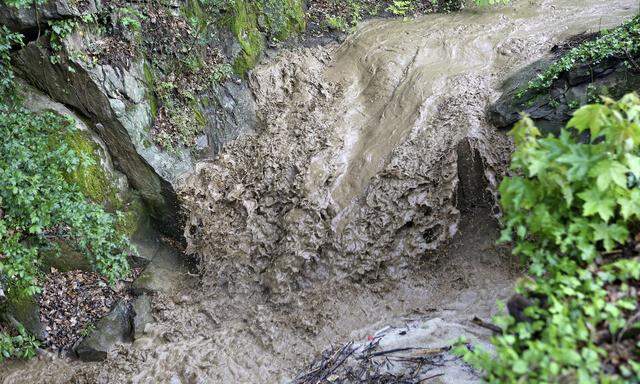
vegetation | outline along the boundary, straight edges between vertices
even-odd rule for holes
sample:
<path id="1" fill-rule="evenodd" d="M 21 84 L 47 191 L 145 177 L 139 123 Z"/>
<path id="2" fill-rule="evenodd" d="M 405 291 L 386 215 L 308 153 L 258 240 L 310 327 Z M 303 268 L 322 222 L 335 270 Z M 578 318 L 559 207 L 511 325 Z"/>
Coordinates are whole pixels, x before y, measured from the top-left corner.
<path id="1" fill-rule="evenodd" d="M 8 31 L 3 25 L 0 30 L 0 70 L 3 76 L 0 91 L 0 279 L 9 302 L 24 300 L 39 292 L 43 274 L 41 262 L 45 253 L 60 254 L 61 245 L 70 246 L 83 253 L 96 270 L 113 282 L 126 276 L 129 272 L 128 256 L 134 252 L 125 236 L 117 229 L 119 215 L 107 213 L 102 206 L 91 202 L 76 183 L 76 178 L 95 166 L 92 151 L 79 151 L 78 131 L 73 121 L 52 112 L 33 113 L 24 109 L 14 89 L 13 75 L 9 62 L 9 52 L 12 46 L 22 44 L 22 36 Z M 11 356 L 26 358 L 34 356 L 37 343 L 19 324 L 14 331 L 0 330 L 0 361 Z M 55 34 L 68 34 L 69 24 L 53 24 Z"/>
<path id="2" fill-rule="evenodd" d="M 520 383 L 578 382 L 583 383 L 623 383 L 640 381 L 640 322 L 638 302 L 640 283 L 640 258 L 635 248 L 640 238 L 640 100 L 636 94 L 630 94 L 617 101 L 604 98 L 604 103 L 584 106 L 577 111 L 558 137 L 542 137 L 530 119 L 525 117 L 511 132 L 517 146 L 512 161 L 513 176 L 504 179 L 500 187 L 501 199 L 506 224 L 501 240 L 514 242 L 514 253 L 527 262 L 531 277 L 520 284 L 517 291 L 531 304 L 524 310 L 524 319 L 517 320 L 511 316 L 499 316 L 495 322 L 504 329 L 504 333 L 494 338 L 495 354 L 483 351 L 465 352 L 466 359 L 484 370 L 489 382 Z"/>
<path id="3" fill-rule="evenodd" d="M 52 112 L 32 113 L 17 106 L 0 110 L 0 172 L 3 182 L 0 188 L 0 204 L 2 211 L 0 219 L 0 233 L 1 247 L 0 271 L 8 280 L 8 294 L 15 290 L 28 295 L 33 295 L 39 291 L 39 255 L 43 250 L 53 248 L 60 242 L 71 243 L 85 254 L 99 272 L 114 282 L 129 273 L 127 258 L 131 250 L 126 239 L 116 231 L 116 218 L 101 207 L 88 201 L 77 185 L 69 183 L 67 175 L 75 171 L 81 166 L 91 166 L 93 160 L 88 157 L 81 157 L 66 142 L 65 135 L 74 133 L 76 129 L 72 121 Z"/>
<path id="4" fill-rule="evenodd" d="M 0 27 L 0 102 L 3 102 L 8 96 L 12 95 L 12 93 L 14 82 L 14 75 L 10 65 L 10 57 L 9 53 L 12 46 L 21 46 L 23 43 L 23 36 L 18 33 L 13 33 L 4 25 Z"/>
<path id="5" fill-rule="evenodd" d="M 548 90 L 552 85 L 562 74 L 584 65 L 594 66 L 613 58 L 625 58 L 629 66 L 636 66 L 632 58 L 640 53 L 640 16 L 636 16 L 628 22 L 610 31 L 602 31 L 599 37 L 592 41 L 588 41 L 572 49 L 551 65 L 534 79 L 529 82 L 524 89 L 519 91 L 518 97 L 522 98 L 526 92 L 532 92 L 541 93 Z"/>
<path id="6" fill-rule="evenodd" d="M 39 344 L 35 338 L 27 333 L 23 326 L 19 326 L 17 330 L 16 334 L 12 334 L 0 331 L 0 364 L 7 358 L 15 357 L 27 359 L 35 357 L 37 348 L 39 347 Z"/>

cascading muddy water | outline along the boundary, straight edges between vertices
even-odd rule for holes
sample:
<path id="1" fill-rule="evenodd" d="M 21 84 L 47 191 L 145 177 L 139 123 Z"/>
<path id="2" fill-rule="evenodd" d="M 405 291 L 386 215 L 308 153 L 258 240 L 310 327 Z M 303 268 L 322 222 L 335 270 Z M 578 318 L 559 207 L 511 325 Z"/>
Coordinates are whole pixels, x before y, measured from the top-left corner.
<path id="1" fill-rule="evenodd" d="M 413 20 L 379 20 L 367 22 L 340 46 L 282 51 L 277 58 L 256 68 L 249 78 L 263 129 L 228 144 L 215 160 L 199 164 L 182 193 L 189 216 L 186 232 L 189 248 L 201 260 L 201 283 L 154 299 L 157 323 L 131 347 L 121 347 L 106 364 L 79 364 L 58 359 L 37 361 L 11 367 L 3 374 L 5 382 L 79 382 L 272 383 L 290 380 L 304 359 L 332 343 L 363 336 L 408 314 L 415 318 L 439 317 L 449 336 L 467 332 L 481 338 L 487 335 L 464 326 L 471 313 L 487 317 L 495 310 L 494 301 L 507 295 L 515 276 L 503 251 L 492 246 L 496 232 L 492 194 L 511 152 L 508 139 L 485 122 L 485 107 L 498 96 L 499 85 L 509 72 L 540 57 L 557 41 L 584 30 L 615 25 L 636 11 L 634 0 L 545 0 L 535 3 L 516 1 L 510 6 L 423 17 Z M 446 382 L 464 379 L 460 377 L 445 377 Z"/>

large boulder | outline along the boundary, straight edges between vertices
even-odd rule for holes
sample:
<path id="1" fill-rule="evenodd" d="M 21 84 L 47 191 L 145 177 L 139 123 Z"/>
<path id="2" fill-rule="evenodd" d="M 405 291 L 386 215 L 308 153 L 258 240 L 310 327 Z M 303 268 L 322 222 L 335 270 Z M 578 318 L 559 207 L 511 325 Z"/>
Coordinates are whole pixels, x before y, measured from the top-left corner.
<path id="1" fill-rule="evenodd" d="M 24 101 L 23 105 L 32 112 L 51 111 L 71 119 L 78 130 L 65 135 L 64 141 L 81 156 L 92 159 L 93 164 L 80 166 L 73 172 L 68 175 L 70 181 L 79 186 L 80 190 L 93 202 L 101 205 L 109 211 L 118 210 L 124 214 L 124 218 L 119 225 L 121 230 L 130 237 L 135 233 L 139 231 L 145 221 L 145 212 L 136 194 L 131 189 L 125 175 L 116 170 L 106 145 L 94 130 L 90 127 L 91 123 L 62 104 L 54 101 L 49 97 L 23 81 L 17 79 L 18 89 Z M 66 244 L 60 243 L 61 252 L 46 252 L 42 255 L 44 269 L 52 267 L 62 272 L 77 270 L 88 271 L 94 269 L 84 255 Z"/>
<path id="2" fill-rule="evenodd" d="M 152 108 L 145 80 L 143 59 L 136 60 L 127 68 L 95 63 L 81 54 L 94 39 L 89 31 L 77 32 L 64 39 L 62 51 L 55 53 L 60 60 L 50 60 L 52 53 L 45 37 L 29 43 L 13 56 L 17 74 L 49 95 L 52 99 L 73 108 L 87 118 L 106 145 L 116 167 L 125 174 L 133 188 L 138 191 L 144 201 L 150 215 L 164 233 L 176 237 L 180 237 L 181 222 L 175 188 L 181 177 L 191 169 L 192 159 L 188 150 L 177 151 L 169 153 L 154 145 L 149 136 L 149 130 L 152 123 Z"/>
<path id="3" fill-rule="evenodd" d="M 83 339 L 74 347 L 74 351 L 78 358 L 83 361 L 101 361 L 106 359 L 108 354 L 117 343 L 129 342 L 133 341 L 133 309 L 131 303 L 120 301 L 110 314 L 99 320 L 94 329 L 88 336 Z"/>

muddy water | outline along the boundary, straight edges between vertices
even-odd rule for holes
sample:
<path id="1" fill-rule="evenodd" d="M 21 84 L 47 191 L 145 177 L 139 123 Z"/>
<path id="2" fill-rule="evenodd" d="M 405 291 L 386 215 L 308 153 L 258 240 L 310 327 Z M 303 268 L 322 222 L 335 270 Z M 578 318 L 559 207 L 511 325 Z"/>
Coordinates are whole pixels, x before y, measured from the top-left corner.
<path id="1" fill-rule="evenodd" d="M 485 122 L 484 109 L 497 96 L 500 82 L 512 71 L 542 56 L 555 43 L 571 34 L 616 25 L 636 11 L 635 1 L 629 0 L 515 1 L 512 6 L 407 20 L 367 22 L 340 46 L 285 51 L 255 70 L 250 80 L 263 128 L 228 145 L 216 160 L 200 164 L 182 193 L 190 213 L 186 234 L 190 251 L 201 257 L 201 281 L 185 283 L 154 298 L 155 320 L 142 339 L 114 351 L 106 363 L 82 364 L 53 357 L 7 366 L 0 375 L 5 383 L 123 383 L 286 383 L 306 359 L 330 344 L 364 337 L 384 326 L 436 318 L 483 339 L 488 335 L 468 324 L 472 315 L 487 317 L 495 311 L 495 300 L 507 296 L 517 274 L 506 250 L 492 246 L 497 232 L 491 195 L 508 159 L 510 142 Z M 457 382 L 455 373 L 438 378 L 443 382 Z"/>

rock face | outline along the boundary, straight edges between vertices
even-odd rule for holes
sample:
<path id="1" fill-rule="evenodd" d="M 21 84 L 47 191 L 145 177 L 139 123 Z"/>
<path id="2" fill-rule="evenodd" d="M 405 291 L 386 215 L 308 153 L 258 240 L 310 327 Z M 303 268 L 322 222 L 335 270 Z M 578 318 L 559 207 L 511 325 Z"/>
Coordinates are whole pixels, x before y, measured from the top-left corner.
<path id="1" fill-rule="evenodd" d="M 211 106 L 205 108 L 205 115 L 208 119 L 206 130 L 208 141 L 206 145 L 206 155 L 212 157 L 219 152 L 226 143 L 236 138 L 241 134 L 253 132 L 258 122 L 255 109 L 255 103 L 250 90 L 246 82 L 237 82 L 230 80 L 213 91 L 211 98 L 214 102 Z"/>
<path id="2" fill-rule="evenodd" d="M 569 119 L 573 111 L 579 106 L 596 100 L 600 94 L 617 99 L 626 93 L 640 90 L 640 78 L 637 68 L 630 68 L 625 63 L 626 58 L 613 58 L 594 65 L 582 65 L 564 74 L 554 82 L 548 92 L 538 93 L 529 91 L 519 99 L 516 95 L 521 89 L 525 89 L 528 82 L 551 64 L 556 57 L 552 55 L 524 68 L 513 75 L 504 83 L 502 96 L 489 108 L 488 113 L 491 121 L 496 127 L 505 129 L 510 127 L 519 119 L 522 112 L 530 116 L 543 131 L 555 133 L 559 131 Z"/>
<path id="3" fill-rule="evenodd" d="M 37 5 L 37 13 L 33 4 L 18 8 L 4 5 L 0 6 L 0 25 L 4 25 L 14 31 L 24 31 L 45 26 L 47 21 L 92 14 L 98 11 L 101 5 L 100 0 L 74 1 L 63 0 L 49 0 Z"/>
<path id="4" fill-rule="evenodd" d="M 146 97 L 146 87 L 143 70 L 143 61 L 137 61 L 127 69 L 105 65 L 94 65 L 86 62 L 72 52 L 81 52 L 92 36 L 77 33 L 65 40 L 60 63 L 53 64 L 50 59 L 51 54 L 44 39 L 30 43 L 14 55 L 15 66 L 18 74 L 59 102 L 74 108 L 88 118 L 95 127 L 98 134 L 107 146 L 117 168 L 125 174 L 131 184 L 140 194 L 146 204 L 150 215 L 165 233 L 178 237 L 181 226 L 179 207 L 174 190 L 174 185 L 179 182 L 180 176 L 190 170 L 191 159 L 187 151 L 174 155 L 164 152 L 149 142 L 148 131 L 152 120 L 150 103 Z"/>

